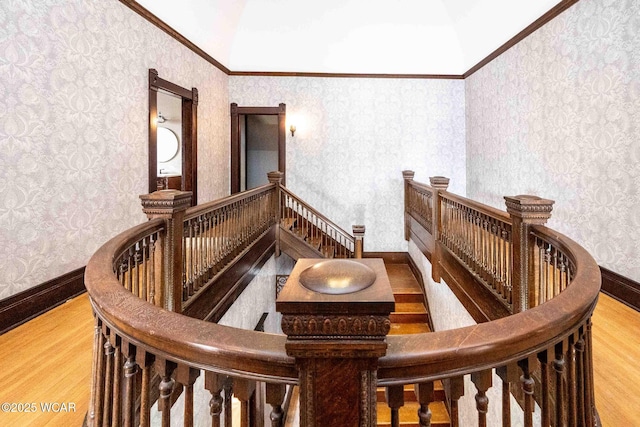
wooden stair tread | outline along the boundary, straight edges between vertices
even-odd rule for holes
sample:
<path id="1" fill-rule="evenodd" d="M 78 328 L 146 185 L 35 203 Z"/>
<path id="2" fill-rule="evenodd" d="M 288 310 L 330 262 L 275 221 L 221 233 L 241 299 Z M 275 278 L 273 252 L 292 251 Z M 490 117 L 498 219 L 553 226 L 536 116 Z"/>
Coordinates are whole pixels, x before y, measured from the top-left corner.
<path id="1" fill-rule="evenodd" d="M 427 333 L 431 331 L 427 323 L 392 323 L 390 331 L 388 335 L 399 335 L 412 334 Z"/>
<path id="2" fill-rule="evenodd" d="M 431 423 L 431 427 L 450 427 L 450 418 L 446 406 L 444 402 L 432 402 L 429 406 L 432 414 Z M 407 427 L 412 426 L 419 427 L 419 424 L 417 412 L 420 405 L 416 402 L 407 402 L 399 410 L 400 425 Z M 387 404 L 383 402 L 377 402 L 377 425 L 380 427 L 390 426 L 391 416 L 391 411 Z"/>
<path id="3" fill-rule="evenodd" d="M 395 313 L 426 313 L 426 308 L 422 302 L 410 302 L 406 303 L 400 302 L 401 303 L 396 302 L 395 307 Z"/>

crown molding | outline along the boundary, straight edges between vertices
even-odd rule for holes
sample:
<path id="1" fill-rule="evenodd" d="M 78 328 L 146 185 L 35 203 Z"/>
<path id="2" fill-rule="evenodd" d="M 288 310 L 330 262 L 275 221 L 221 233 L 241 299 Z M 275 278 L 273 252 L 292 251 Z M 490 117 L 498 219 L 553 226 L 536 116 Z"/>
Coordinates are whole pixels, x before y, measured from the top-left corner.
<path id="1" fill-rule="evenodd" d="M 462 75 L 464 80 L 501 55 L 515 45 L 556 17 L 580 0 L 563 0 L 527 27 L 490 54 Z"/>
<path id="2" fill-rule="evenodd" d="M 336 73 L 314 72 L 240 71 L 231 71 L 196 45 L 134 0 L 119 0 L 119 1 L 168 34 L 186 47 L 229 76 L 283 77 L 345 78 L 378 78 L 401 79 L 431 79 L 464 80 L 473 74 L 550 21 L 580 0 L 563 0 L 527 27 L 461 75 L 455 74 L 406 74 L 364 73 Z"/>
<path id="3" fill-rule="evenodd" d="M 200 48 L 181 34 L 134 0 L 118 0 L 122 3 L 151 23 L 166 33 L 211 64 L 229 76 L 230 70 Z"/>

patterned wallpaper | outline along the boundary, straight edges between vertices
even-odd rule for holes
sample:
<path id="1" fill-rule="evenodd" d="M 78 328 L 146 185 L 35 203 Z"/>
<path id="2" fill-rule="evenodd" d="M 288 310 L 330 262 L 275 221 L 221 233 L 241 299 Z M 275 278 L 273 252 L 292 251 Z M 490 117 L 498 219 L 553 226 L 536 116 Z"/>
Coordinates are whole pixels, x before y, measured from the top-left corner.
<path id="1" fill-rule="evenodd" d="M 228 194 L 229 146 L 228 77 L 117 1 L 47 0 L 0 1 L 0 299 L 4 298 L 85 265 L 98 246 L 117 233 L 145 220 L 138 197 L 147 191 L 147 166 L 148 68 L 157 68 L 161 77 L 188 88 L 199 88 L 198 125 L 198 154 L 199 168 L 199 201 L 206 201 Z"/>
<path id="2" fill-rule="evenodd" d="M 403 238 L 403 183 L 401 171 L 408 168 L 416 171 L 416 180 L 428 182 L 428 176 L 441 175 L 450 177 L 453 191 L 465 194 L 464 82 L 459 80 L 362 79 L 286 77 L 257 77 L 231 76 L 229 100 L 241 106 L 275 106 L 284 102 L 287 107 L 287 120 L 298 127 L 293 138 L 287 131 L 287 187 L 350 233 L 353 224 L 366 224 L 365 251 L 407 251 L 406 243 Z"/>
<path id="3" fill-rule="evenodd" d="M 468 196 L 504 209 L 503 195 L 530 193 L 556 200 L 550 225 L 582 244 L 601 265 L 640 282 L 640 2 L 633 0 L 582 0 L 565 12 L 466 80 L 467 186 Z"/>

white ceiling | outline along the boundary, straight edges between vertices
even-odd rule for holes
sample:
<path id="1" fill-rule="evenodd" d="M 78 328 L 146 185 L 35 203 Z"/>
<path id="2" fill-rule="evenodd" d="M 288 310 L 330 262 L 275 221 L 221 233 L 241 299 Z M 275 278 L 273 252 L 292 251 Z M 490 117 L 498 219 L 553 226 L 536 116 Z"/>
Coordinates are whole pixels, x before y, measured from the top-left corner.
<path id="1" fill-rule="evenodd" d="M 232 71 L 416 74 L 450 74 L 461 75 L 556 5 L 561 0 L 277 0 L 137 0 L 140 4 Z"/>

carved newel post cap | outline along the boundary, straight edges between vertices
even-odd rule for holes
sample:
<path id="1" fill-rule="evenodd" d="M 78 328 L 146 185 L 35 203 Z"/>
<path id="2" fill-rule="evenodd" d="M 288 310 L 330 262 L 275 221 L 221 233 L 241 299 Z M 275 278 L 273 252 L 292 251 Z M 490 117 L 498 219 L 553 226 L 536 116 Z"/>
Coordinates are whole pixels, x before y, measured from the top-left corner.
<path id="1" fill-rule="evenodd" d="M 282 182 L 283 174 L 282 172 L 278 171 L 272 171 L 267 173 L 268 181 L 271 183 L 278 183 Z"/>
<path id="2" fill-rule="evenodd" d="M 409 181 L 414 179 L 415 173 L 414 171 L 408 170 L 407 170 L 402 171 L 402 172 L 404 180 Z"/>
<path id="3" fill-rule="evenodd" d="M 448 187 L 450 179 L 446 177 L 440 176 L 429 177 L 431 187 L 436 188 L 434 189 L 446 190 Z"/>
<path id="4" fill-rule="evenodd" d="M 383 260 L 370 258 L 349 260 L 299 259 L 276 302 L 276 310 L 283 314 L 282 331 L 292 339 L 324 338 L 333 340 L 340 339 L 375 338 L 384 339 L 390 328 L 389 315 L 396 307 Z"/>
<path id="5" fill-rule="evenodd" d="M 144 213 L 151 218 L 171 218 L 172 214 L 185 210 L 191 206 L 192 191 L 187 192 L 176 190 L 161 190 L 150 194 L 140 195 Z"/>
<path id="6" fill-rule="evenodd" d="M 531 195 L 519 195 L 514 197 L 506 196 L 504 197 L 506 205 L 507 211 L 511 216 L 522 218 L 523 221 L 533 224 L 544 224 L 550 217 L 554 202 L 553 200 L 545 199 Z"/>

